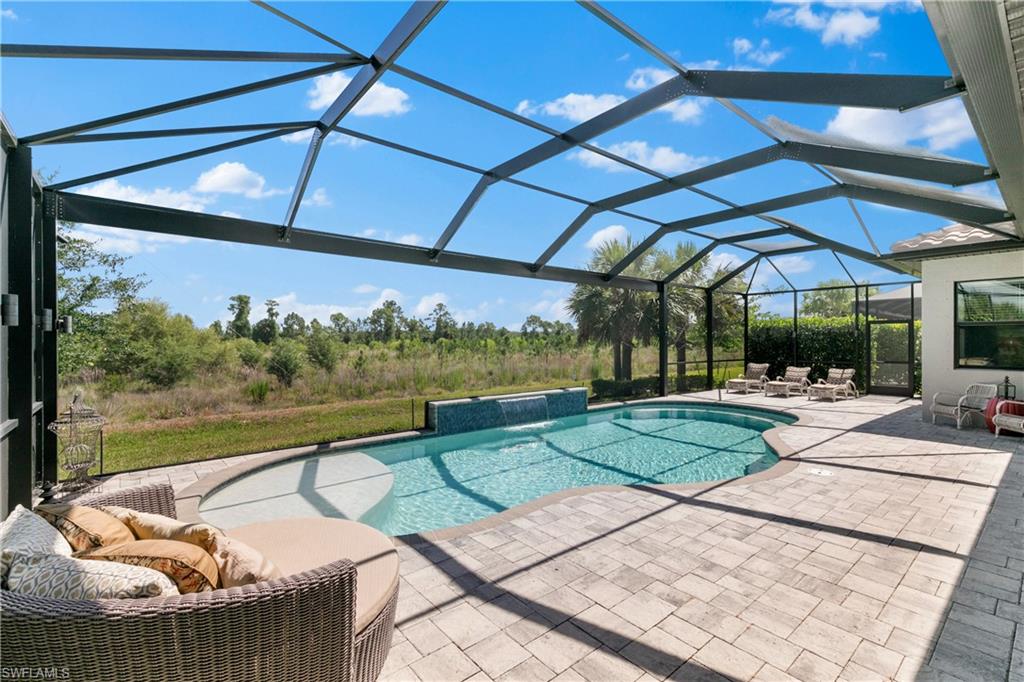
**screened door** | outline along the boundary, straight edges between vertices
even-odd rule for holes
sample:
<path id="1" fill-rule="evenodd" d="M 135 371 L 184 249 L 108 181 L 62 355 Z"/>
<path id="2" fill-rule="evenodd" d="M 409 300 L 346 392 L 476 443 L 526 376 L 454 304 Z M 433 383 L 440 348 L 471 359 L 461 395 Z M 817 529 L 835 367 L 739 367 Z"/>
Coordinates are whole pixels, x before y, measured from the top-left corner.
<path id="1" fill-rule="evenodd" d="M 879 394 L 912 396 L 914 385 L 913 338 L 913 323 L 908 321 L 870 320 L 868 324 L 870 350 L 869 375 L 869 392 Z"/>

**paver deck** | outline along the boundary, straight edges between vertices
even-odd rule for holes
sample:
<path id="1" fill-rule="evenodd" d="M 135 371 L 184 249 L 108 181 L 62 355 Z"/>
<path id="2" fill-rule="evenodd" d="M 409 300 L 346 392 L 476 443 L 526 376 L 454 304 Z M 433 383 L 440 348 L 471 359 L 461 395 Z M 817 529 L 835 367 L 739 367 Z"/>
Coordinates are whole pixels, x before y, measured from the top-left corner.
<path id="1" fill-rule="evenodd" d="M 995 438 L 985 430 L 922 423 L 920 401 L 871 396 L 835 403 L 722 392 L 722 400 L 787 409 L 811 419 L 809 425 L 789 427 L 781 437 L 798 452 L 799 465 L 782 476 L 688 492 L 633 488 L 573 495 L 481 530 L 442 541 L 423 541 L 400 547 L 402 577 L 395 640 L 381 680 L 805 680 L 1024 680 L 1024 449 L 1019 438 Z M 235 459 L 114 477 L 107 486 L 131 485 L 161 479 L 184 488 L 201 472 L 239 461 Z M 695 396 L 718 399 L 717 391 Z"/>

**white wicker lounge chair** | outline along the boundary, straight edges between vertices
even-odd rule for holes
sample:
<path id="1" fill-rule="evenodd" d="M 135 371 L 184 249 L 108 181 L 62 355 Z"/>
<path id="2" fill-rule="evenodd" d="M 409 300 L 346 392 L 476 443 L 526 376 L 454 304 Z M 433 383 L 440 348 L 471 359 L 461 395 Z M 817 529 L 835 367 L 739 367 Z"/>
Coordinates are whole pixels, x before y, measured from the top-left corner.
<path id="1" fill-rule="evenodd" d="M 829 398 L 833 403 L 840 396 L 845 398 L 854 397 L 859 397 L 859 392 L 853 381 L 855 369 L 846 369 L 830 368 L 827 377 L 808 387 L 807 392 L 809 400 L 813 398 Z"/>
<path id="2" fill-rule="evenodd" d="M 934 394 L 931 406 L 932 422 L 935 423 L 936 417 L 941 416 L 953 419 L 956 423 L 957 429 L 973 414 L 982 415 L 989 400 L 997 396 L 997 386 L 993 384 L 970 384 L 963 395 L 947 392 L 938 392 Z"/>
<path id="3" fill-rule="evenodd" d="M 1002 411 L 1004 407 L 1014 405 L 1024 407 L 1024 401 L 1008 400 L 1002 400 L 997 403 L 996 412 L 993 416 L 992 420 L 995 428 L 995 434 L 997 438 L 1000 434 L 1000 430 L 1007 430 L 1019 433 L 1024 434 L 1024 414 L 1017 414 Z"/>
<path id="4" fill-rule="evenodd" d="M 742 376 L 727 380 L 726 385 L 727 390 L 741 391 L 745 394 L 752 390 L 761 390 L 764 383 L 768 381 L 767 371 L 768 373 L 769 363 L 749 363 L 746 367 L 746 372 Z"/>
<path id="5" fill-rule="evenodd" d="M 794 391 L 801 394 L 805 393 L 810 384 L 808 377 L 811 367 L 787 367 L 784 376 L 777 377 L 776 380 L 767 382 L 764 386 L 765 394 L 774 393 L 783 394 L 786 398 Z"/>

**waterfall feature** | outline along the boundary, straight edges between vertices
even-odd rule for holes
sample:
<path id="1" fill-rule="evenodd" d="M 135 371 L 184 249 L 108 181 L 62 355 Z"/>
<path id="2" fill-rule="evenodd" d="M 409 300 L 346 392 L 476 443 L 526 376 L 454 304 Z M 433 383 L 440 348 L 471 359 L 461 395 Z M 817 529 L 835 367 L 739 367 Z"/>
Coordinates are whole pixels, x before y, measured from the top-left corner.
<path id="1" fill-rule="evenodd" d="M 503 414 L 506 426 L 549 420 L 548 402 L 545 395 L 516 398 L 498 399 L 497 401 Z"/>

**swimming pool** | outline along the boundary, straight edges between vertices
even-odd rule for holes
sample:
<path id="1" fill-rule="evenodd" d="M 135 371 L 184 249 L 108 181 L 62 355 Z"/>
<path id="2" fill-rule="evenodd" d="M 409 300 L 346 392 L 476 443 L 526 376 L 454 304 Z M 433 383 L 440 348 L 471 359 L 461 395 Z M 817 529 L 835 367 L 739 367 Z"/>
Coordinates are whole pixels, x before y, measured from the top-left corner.
<path id="1" fill-rule="evenodd" d="M 634 485 L 711 481 L 735 478 L 771 468 L 779 459 L 761 435 L 768 429 L 795 421 L 794 417 L 767 411 L 710 405 L 643 404 L 601 410 L 556 420 L 445 436 L 432 436 L 352 450 L 329 452 L 279 464 L 238 477 L 202 500 L 199 513 L 209 522 L 228 528 L 246 523 L 290 516 L 319 515 L 357 518 L 394 536 L 463 525 L 560 490 L 605 484 Z"/>

